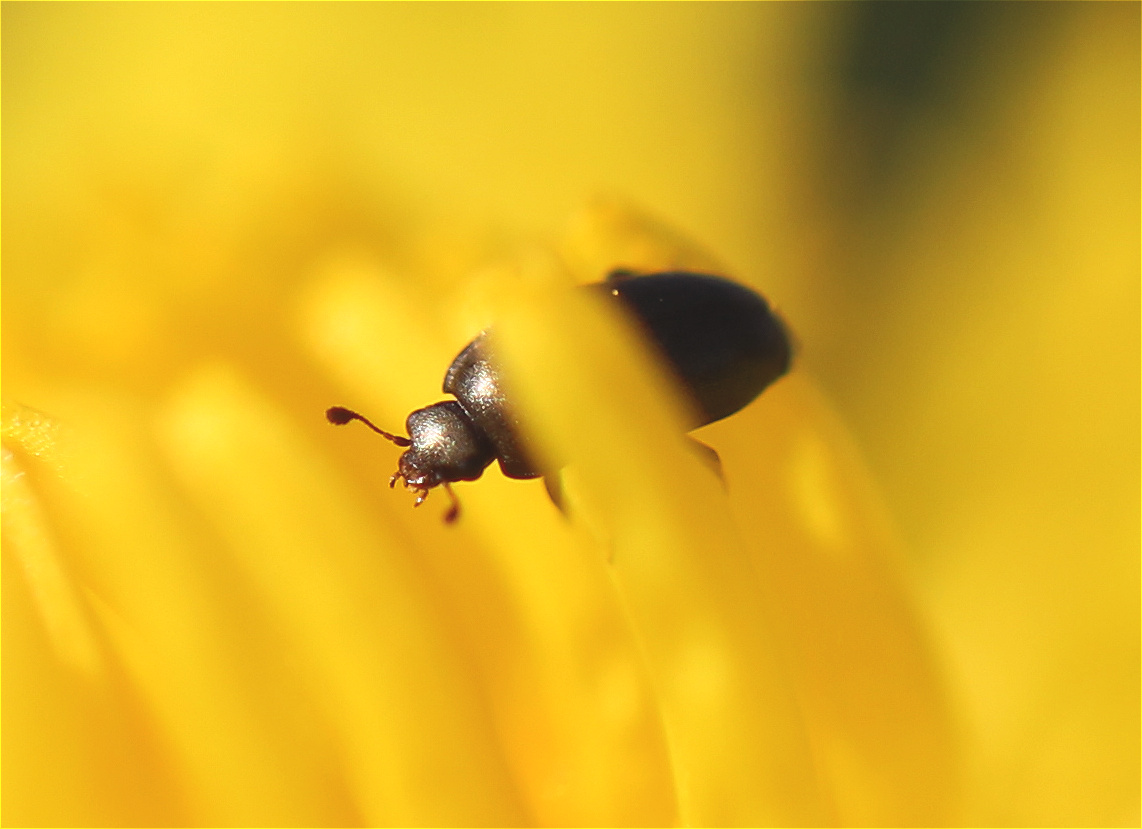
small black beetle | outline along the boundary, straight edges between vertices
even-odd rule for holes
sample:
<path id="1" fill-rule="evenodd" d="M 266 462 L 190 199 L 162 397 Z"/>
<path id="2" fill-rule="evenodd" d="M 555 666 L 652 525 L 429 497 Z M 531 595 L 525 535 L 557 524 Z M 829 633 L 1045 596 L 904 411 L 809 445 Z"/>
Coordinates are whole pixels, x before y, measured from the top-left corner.
<path id="1" fill-rule="evenodd" d="M 640 276 L 621 270 L 612 272 L 605 281 L 583 289 L 604 292 L 618 299 L 657 349 L 689 395 L 698 415 L 691 429 L 722 419 L 740 410 L 788 370 L 793 350 L 783 323 L 760 295 L 743 286 L 720 277 L 686 272 L 671 272 Z M 331 407 L 325 414 L 330 423 L 341 425 L 356 419 L 397 445 L 410 448 L 401 455 L 389 487 L 401 477 L 406 487 L 419 493 L 415 505 L 423 503 L 430 489 L 443 484 L 453 501 L 444 521 L 451 522 L 459 515 L 459 503 L 449 484 L 479 478 L 492 461 L 497 459 L 505 476 L 523 480 L 544 474 L 525 452 L 515 418 L 503 389 L 499 369 L 488 360 L 487 331 L 483 332 L 459 353 L 446 373 L 442 391 L 456 397 L 412 412 L 405 421 L 408 438 L 386 432 L 361 415 L 344 407 Z"/>

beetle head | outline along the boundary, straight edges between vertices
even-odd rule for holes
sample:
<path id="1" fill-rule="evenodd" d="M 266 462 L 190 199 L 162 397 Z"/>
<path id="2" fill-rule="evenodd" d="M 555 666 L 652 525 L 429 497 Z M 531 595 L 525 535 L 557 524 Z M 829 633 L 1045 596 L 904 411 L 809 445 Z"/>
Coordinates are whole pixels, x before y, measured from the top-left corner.
<path id="1" fill-rule="evenodd" d="M 444 401 L 412 412 L 405 423 L 411 446 L 398 460 L 398 470 L 391 481 L 402 478 L 406 487 L 424 492 L 433 487 L 450 482 L 477 479 L 495 457 L 493 447 L 456 401 Z"/>

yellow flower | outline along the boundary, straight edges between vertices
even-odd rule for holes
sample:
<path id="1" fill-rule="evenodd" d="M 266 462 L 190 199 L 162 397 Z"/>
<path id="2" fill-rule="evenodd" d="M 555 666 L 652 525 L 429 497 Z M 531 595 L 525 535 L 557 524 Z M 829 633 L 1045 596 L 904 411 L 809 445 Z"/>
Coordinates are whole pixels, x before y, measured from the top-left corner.
<path id="1" fill-rule="evenodd" d="M 487 300 L 538 444 L 578 459 L 569 476 L 570 519 L 551 506 L 538 482 L 510 481 L 491 471 L 477 485 L 459 487 L 466 511 L 457 527 L 444 527 L 437 495 L 419 512 L 383 486 L 397 453 L 368 432 L 332 430 L 320 416 L 327 403 L 350 402 L 387 424 L 432 399 L 452 346 L 430 320 L 454 316 L 436 272 L 398 274 L 367 255 L 332 252 L 285 303 L 286 324 L 236 303 L 230 350 L 171 337 L 198 309 L 159 302 L 140 315 L 173 322 L 147 328 L 159 353 L 191 352 L 156 383 L 143 342 L 105 316 L 109 336 L 84 343 L 97 382 L 33 374 L 36 355 L 12 356 L 17 392 L 52 415 L 12 402 L 5 411 L 4 526 L 11 600 L 4 603 L 8 669 L 6 813 L 20 822 L 109 823 L 657 824 L 814 823 L 832 819 L 903 822 L 950 814 L 956 773 L 952 735 L 927 647 L 886 555 L 893 548 L 842 433 L 805 379 L 795 374 L 734 419 L 703 430 L 725 461 L 726 488 L 686 452 L 668 387 L 616 323 L 555 293 L 555 285 L 600 274 L 592 259 L 648 268 L 705 264 L 660 230 L 605 204 L 584 214 L 567 244 L 583 256 L 561 276 L 555 255 L 478 275 L 466 290 Z"/>
<path id="2" fill-rule="evenodd" d="M 1044 70 L 994 93 L 1003 119 L 985 150 L 933 137 L 893 221 L 820 209 L 813 167 L 829 132 L 811 67 L 826 64 L 847 20 L 780 5 L 93 5 L 6 4 L 3 381 L 3 823 L 14 825 L 599 825 L 1125 823 L 1137 820 L 1137 629 L 1137 495 L 1137 202 L 1118 172 L 1136 161 L 1136 120 L 1121 128 L 1122 100 L 1136 107 L 1136 42 L 1106 6 L 1026 40 Z M 722 457 L 724 485 L 688 451 L 672 390 L 620 321 L 566 292 L 617 267 L 713 269 L 754 286 L 786 311 L 801 345 L 794 371 L 741 412 L 696 433 Z M 457 488 L 464 514 L 448 527 L 441 492 L 414 511 L 411 493 L 386 487 L 399 450 L 362 428 L 333 429 L 322 412 L 343 403 L 397 432 L 409 411 L 439 400 L 444 368 L 475 333 L 493 323 L 526 428 L 539 451 L 565 458 L 566 516 L 550 503 L 539 481 L 506 480 L 496 469 Z M 561 228 L 562 215 L 598 182 L 612 183 L 686 228 L 681 234 L 615 198 L 593 201 Z M 840 278 L 863 268 L 885 274 L 882 294 Z"/>

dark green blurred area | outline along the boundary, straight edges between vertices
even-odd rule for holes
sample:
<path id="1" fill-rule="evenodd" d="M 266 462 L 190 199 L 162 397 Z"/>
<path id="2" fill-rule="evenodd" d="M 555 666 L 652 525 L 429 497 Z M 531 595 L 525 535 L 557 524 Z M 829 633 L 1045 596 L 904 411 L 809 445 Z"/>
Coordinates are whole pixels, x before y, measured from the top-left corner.
<path id="1" fill-rule="evenodd" d="M 824 68 L 817 80 L 824 91 L 825 119 L 833 140 L 825 144 L 820 160 L 821 185 L 832 208 L 853 223 L 867 222 L 908 208 L 909 178 L 919 157 L 928 152 L 927 163 L 941 163 L 931 151 L 942 149 L 949 135 L 968 148 L 988 139 L 1000 110 L 1019 106 L 1019 100 L 1003 99 L 1051 61 L 1068 29 L 1102 19 L 1104 26 L 1138 34 L 1141 7 L 1138 3 L 974 2 L 843 3 L 831 52 L 822 57 Z M 936 133 L 944 135 L 944 141 L 933 141 Z M 1123 110 L 1125 119 L 1138 113 Z"/>
<path id="2" fill-rule="evenodd" d="M 837 172 L 831 192 L 838 209 L 857 215 L 882 209 L 901 185 L 897 178 L 907 171 L 908 158 L 914 154 L 917 129 L 927 123 L 943 129 L 963 129 L 985 115 L 973 93 L 974 80 L 982 75 L 998 76 L 1018 70 L 1014 62 L 1041 43 L 1048 28 L 1062 25 L 1070 13 L 1065 4 L 938 2 L 910 3 L 871 2 L 846 4 L 836 52 L 824 60 L 832 65 L 832 77 L 827 80 L 837 142 L 829 148 L 825 166 Z"/>

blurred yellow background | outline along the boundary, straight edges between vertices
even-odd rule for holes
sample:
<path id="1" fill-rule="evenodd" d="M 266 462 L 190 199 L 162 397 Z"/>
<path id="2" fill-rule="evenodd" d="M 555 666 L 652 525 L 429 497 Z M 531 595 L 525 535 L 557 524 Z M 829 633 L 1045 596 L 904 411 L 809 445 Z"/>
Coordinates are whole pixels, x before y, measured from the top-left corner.
<path id="1" fill-rule="evenodd" d="M 630 621 L 603 598 L 611 577 L 514 569 L 508 584 L 480 569 L 483 558 L 514 557 L 486 516 L 544 496 L 532 485 L 493 479 L 460 489 L 474 536 L 458 543 L 437 525 L 438 494 L 416 513 L 383 487 L 391 446 L 360 459 L 332 446 L 349 438 L 318 420 L 326 405 L 344 402 L 395 428 L 411 409 L 434 401 L 448 360 L 487 320 L 504 260 L 522 283 L 543 282 L 556 253 L 580 282 L 612 265 L 650 262 L 675 231 L 780 306 L 798 339 L 798 368 L 831 402 L 804 404 L 795 388 L 770 427 L 833 407 L 851 434 L 902 544 L 899 593 L 936 668 L 909 675 L 942 682 L 931 718 L 956 733 L 932 738 L 955 780 L 899 807 L 837 787 L 813 808 L 745 812 L 785 820 L 1013 825 L 1137 825 L 1139 818 L 1139 180 L 1139 4 L 5 4 L 2 8 L 3 196 L 3 381 L 6 447 L 25 460 L 4 475 L 4 823 L 658 823 L 735 814 L 685 805 L 724 802 L 671 766 L 672 725 L 631 716 L 637 782 L 662 800 L 624 804 L 589 758 L 560 754 L 521 717 L 510 734 L 498 718 L 456 741 L 449 780 L 465 780 L 454 811 L 428 809 L 440 763 L 395 749 L 362 758 L 304 718 L 297 675 L 340 689 L 330 698 L 375 746 L 416 744 L 414 726 L 394 737 L 373 716 L 423 703 L 451 734 L 518 692 L 510 677 L 490 681 L 480 672 L 528 651 L 537 676 L 577 670 L 575 654 L 554 656 L 526 638 L 465 649 L 456 628 L 505 629 L 479 602 L 433 614 L 443 582 L 504 593 L 499 604 L 556 627 L 591 606 L 613 634 Z M 234 458 L 287 479 L 274 447 L 289 446 L 327 499 L 298 490 L 299 531 L 256 503 L 262 478 L 238 479 Z M 224 606 L 221 651 L 179 622 L 168 631 L 187 662 L 155 667 L 147 631 L 124 610 L 202 621 L 197 595 Z M 424 652 L 388 654 L 423 666 L 436 690 L 386 687 L 386 669 L 359 663 L 395 624 L 424 632 Z M 436 550 L 430 563 L 375 557 L 358 513 L 376 509 L 392 546 Z M 250 629 L 287 627 L 317 662 L 272 661 Z M 306 555 L 344 530 L 346 558 L 327 568 L 359 568 L 360 594 Z M 47 430 L 36 411 L 80 434 L 74 463 L 34 443 Z M 556 577 L 572 596 L 558 607 L 520 598 Z M 519 532 L 546 539 L 562 531 L 554 518 L 521 513 Z M 274 694 L 227 701 L 226 688 L 256 674 Z M 131 516 L 122 528 L 84 494 L 103 488 Z M 196 723 L 258 722 L 248 742 Z M 266 549 L 266 556 L 231 570 L 225 549 Z M 308 574 L 304 586 L 276 571 L 278 553 Z M 644 681 L 615 668 L 606 687 L 641 688 Z M 344 478 L 376 487 L 343 504 Z M 179 564 L 119 554 L 156 547 Z M 551 678 L 552 710 L 576 710 Z M 275 609 L 247 611 L 248 595 L 271 596 Z M 771 722 L 755 723 L 775 740 L 801 745 Z M 368 401 L 342 398 L 376 375 Z M 599 803 L 573 803 L 588 784 L 599 786 Z M 148 757 L 180 757 L 138 778 Z M 644 605 L 626 592 L 635 628 Z M 640 652 L 627 640 L 616 667 Z M 93 727 L 90 711 L 116 712 Z M 101 683 L 75 685 L 68 670 Z"/>

